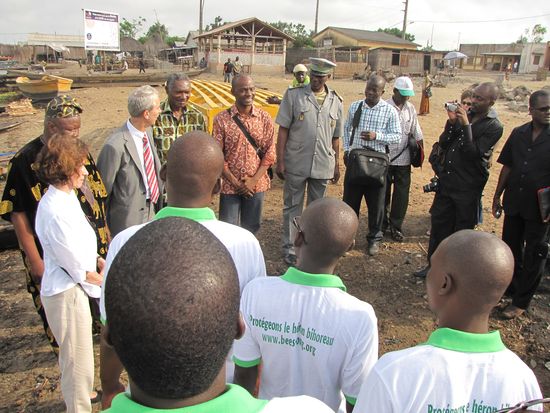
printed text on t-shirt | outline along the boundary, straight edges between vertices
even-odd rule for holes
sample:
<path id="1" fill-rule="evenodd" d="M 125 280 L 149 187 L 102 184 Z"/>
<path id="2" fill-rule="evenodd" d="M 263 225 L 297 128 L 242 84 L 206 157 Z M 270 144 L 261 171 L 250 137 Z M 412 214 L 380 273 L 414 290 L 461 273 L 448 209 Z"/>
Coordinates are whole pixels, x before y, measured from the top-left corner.
<path id="1" fill-rule="evenodd" d="M 250 315 L 249 320 L 250 325 L 264 330 L 265 332 L 272 331 L 282 333 L 275 335 L 261 333 L 262 339 L 265 343 L 294 347 L 311 354 L 312 356 L 316 356 L 317 344 L 332 346 L 335 338 L 318 332 L 315 328 L 303 326 L 301 323 L 275 322 L 261 318 L 256 318 Z"/>

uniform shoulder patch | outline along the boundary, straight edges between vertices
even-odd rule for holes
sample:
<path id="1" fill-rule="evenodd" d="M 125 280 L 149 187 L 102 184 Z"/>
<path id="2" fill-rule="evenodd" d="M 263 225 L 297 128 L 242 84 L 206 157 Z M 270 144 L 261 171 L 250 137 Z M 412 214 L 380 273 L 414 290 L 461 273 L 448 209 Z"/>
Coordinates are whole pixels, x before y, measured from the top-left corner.
<path id="1" fill-rule="evenodd" d="M 341 101 L 339 102 L 343 102 L 343 98 L 334 90 L 331 90 L 331 92 Z"/>

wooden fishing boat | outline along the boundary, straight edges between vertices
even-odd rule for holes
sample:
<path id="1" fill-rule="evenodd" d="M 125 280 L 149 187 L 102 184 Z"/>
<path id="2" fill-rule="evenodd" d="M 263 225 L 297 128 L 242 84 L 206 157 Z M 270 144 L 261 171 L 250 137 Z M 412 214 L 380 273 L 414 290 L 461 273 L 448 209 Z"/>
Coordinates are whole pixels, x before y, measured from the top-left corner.
<path id="1" fill-rule="evenodd" d="M 219 113 L 231 107 L 235 102 L 235 98 L 231 93 L 231 84 L 218 81 L 192 80 L 192 93 L 189 101 L 204 115 L 208 123 L 208 132 L 212 131 L 214 117 Z M 267 112 L 274 120 L 278 112 L 279 105 L 268 103 L 268 98 L 275 96 L 281 100 L 283 95 L 264 89 L 256 88 L 254 101 L 254 105 L 260 107 Z"/>
<path id="2" fill-rule="evenodd" d="M 48 100 L 52 99 L 61 93 L 70 92 L 73 80 L 57 76 L 50 75 L 46 75 L 38 80 L 33 80 L 26 77 L 19 77 L 16 79 L 16 83 L 20 91 L 26 96 L 32 99 L 33 101 Z"/>

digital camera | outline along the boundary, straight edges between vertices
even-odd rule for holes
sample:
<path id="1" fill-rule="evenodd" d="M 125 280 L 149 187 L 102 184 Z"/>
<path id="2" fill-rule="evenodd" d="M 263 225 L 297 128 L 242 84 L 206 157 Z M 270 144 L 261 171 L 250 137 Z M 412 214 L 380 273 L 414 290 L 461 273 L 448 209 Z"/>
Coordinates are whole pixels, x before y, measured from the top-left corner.
<path id="1" fill-rule="evenodd" d="M 439 180 L 437 177 L 433 177 L 428 184 L 424 185 L 423 188 L 424 193 L 437 192 L 439 191 Z"/>
<path id="2" fill-rule="evenodd" d="M 458 104 L 457 104 L 453 102 L 448 102 L 444 104 L 446 110 L 452 112 L 456 112 L 458 109 Z"/>

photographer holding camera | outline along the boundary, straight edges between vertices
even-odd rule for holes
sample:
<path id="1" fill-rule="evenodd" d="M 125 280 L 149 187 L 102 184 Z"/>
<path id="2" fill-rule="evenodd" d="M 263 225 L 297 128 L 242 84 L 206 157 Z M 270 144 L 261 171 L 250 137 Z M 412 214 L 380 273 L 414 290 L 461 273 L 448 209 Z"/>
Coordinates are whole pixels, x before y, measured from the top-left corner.
<path id="1" fill-rule="evenodd" d="M 453 233 L 463 229 L 473 229 L 477 222 L 477 218 L 479 199 L 489 176 L 489 163 L 494 147 L 503 134 L 503 127 L 497 116 L 496 111 L 492 108 L 498 96 L 498 88 L 494 83 L 486 82 L 476 87 L 473 92 L 471 109 L 467 111 L 460 103 L 446 103 L 447 114 L 449 118 L 439 139 L 439 149 L 438 159 L 434 161 L 438 166 L 436 173 L 439 181 L 430 183 L 435 190 L 435 197 L 430 211 L 431 217 L 431 227 L 428 254 L 428 266 L 413 275 L 424 278 L 427 273 L 431 256 L 441 241 Z"/>

